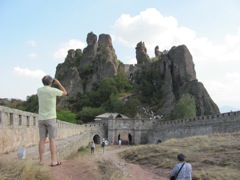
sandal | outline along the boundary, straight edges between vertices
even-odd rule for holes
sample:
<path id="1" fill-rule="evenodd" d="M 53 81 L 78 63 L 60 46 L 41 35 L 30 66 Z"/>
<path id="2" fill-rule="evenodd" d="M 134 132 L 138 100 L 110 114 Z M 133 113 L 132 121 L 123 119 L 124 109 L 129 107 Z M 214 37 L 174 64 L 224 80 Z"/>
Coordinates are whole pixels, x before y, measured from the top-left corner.
<path id="1" fill-rule="evenodd" d="M 57 162 L 57 163 L 53 165 L 52 163 L 51 167 L 53 167 L 61 165 L 61 162 Z"/>

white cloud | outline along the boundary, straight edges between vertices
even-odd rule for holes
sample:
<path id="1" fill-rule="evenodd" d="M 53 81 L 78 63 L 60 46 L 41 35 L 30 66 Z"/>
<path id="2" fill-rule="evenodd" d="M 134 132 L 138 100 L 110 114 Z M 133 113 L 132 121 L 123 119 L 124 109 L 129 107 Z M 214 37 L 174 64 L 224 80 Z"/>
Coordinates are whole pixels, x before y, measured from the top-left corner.
<path id="1" fill-rule="evenodd" d="M 31 70 L 27 68 L 14 67 L 13 72 L 13 74 L 19 77 L 30 78 L 37 78 L 37 79 L 41 78 L 45 75 L 47 74 L 41 70 Z"/>
<path id="2" fill-rule="evenodd" d="M 222 106 L 227 105 L 224 103 L 230 103 L 230 104 L 235 106 L 236 107 L 240 107 L 239 103 L 240 101 L 240 96 L 238 96 L 240 88 L 240 73 L 235 73 L 237 72 L 233 73 L 227 73 L 224 77 L 223 79 L 217 79 L 206 82 L 207 89 L 211 95 L 212 98 L 217 100 L 218 104 L 219 104 Z"/>
<path id="3" fill-rule="evenodd" d="M 151 9 L 147 9 L 136 16 L 132 17 L 130 15 L 124 14 L 118 19 L 112 27 L 113 34 L 114 38 L 112 39 L 122 42 L 126 45 L 130 47 L 136 47 L 136 44 L 141 41 L 144 41 L 148 49 L 153 51 L 156 45 L 159 45 L 159 49 L 169 49 L 172 45 L 176 39 L 176 32 L 180 33 L 180 29 L 178 32 L 176 27 L 178 26 L 177 21 L 174 17 L 171 16 L 167 17 L 163 17 L 156 9 L 152 8 Z M 186 28 L 182 28 L 181 31 L 183 33 L 188 29 Z M 177 37 L 181 40 L 181 35 Z M 193 31 L 190 32 L 194 35 Z M 187 33 L 189 34 L 189 28 Z"/>
<path id="4" fill-rule="evenodd" d="M 33 59 L 37 58 L 37 54 L 33 53 L 29 53 L 28 56 L 30 59 Z"/>
<path id="5" fill-rule="evenodd" d="M 183 44 L 187 46 L 191 53 L 195 64 L 195 68 L 199 69 L 196 76 L 203 77 L 200 81 L 204 84 L 207 90 L 214 101 L 222 105 L 227 105 L 232 103 L 236 105 L 240 102 L 240 98 L 238 98 L 240 89 L 240 77 L 237 67 L 240 67 L 240 27 L 236 34 L 229 34 L 220 41 L 223 43 L 216 43 L 208 37 L 199 37 L 195 31 L 187 27 L 181 27 L 173 16 L 165 17 L 154 8 L 144 10 L 135 16 L 131 16 L 128 14 L 122 14 L 112 27 L 112 39 L 117 43 L 119 43 L 126 47 L 135 48 L 138 42 L 144 41 L 150 57 L 154 57 L 154 49 L 158 44 L 160 51 L 168 50 L 173 46 L 177 46 Z M 135 56 L 135 51 L 125 59 L 119 58 L 124 62 L 131 62 Z"/>
<path id="6" fill-rule="evenodd" d="M 54 59 L 60 60 L 64 61 L 63 60 L 66 58 L 68 50 L 71 49 L 83 49 L 85 46 L 85 44 L 80 41 L 76 39 L 72 39 L 67 42 L 63 43 L 62 42 L 61 48 L 59 48 L 56 52 L 55 51 L 53 55 Z"/>
<path id="7" fill-rule="evenodd" d="M 36 42 L 33 40 L 28 40 L 27 43 L 29 45 L 32 47 L 36 47 Z"/>
<path id="8" fill-rule="evenodd" d="M 137 43 L 141 41 L 144 41 L 147 49 L 150 56 L 154 56 L 154 49 L 157 44 L 160 50 L 168 50 L 173 46 L 184 44 L 188 47 L 191 53 L 194 57 L 198 57 L 197 60 L 206 61 L 212 61 L 216 62 L 236 60 L 240 55 L 240 27 L 237 35 L 227 35 L 224 44 L 216 44 L 207 38 L 205 37 L 197 37 L 196 32 L 187 27 L 183 27 L 179 26 L 177 21 L 173 16 L 167 17 L 162 16 L 155 8 L 150 8 L 143 11 L 138 15 L 132 16 L 125 14 L 121 15 L 119 19 L 115 23 L 112 27 L 112 32 L 113 40 L 122 43 L 126 46 L 131 47 L 136 47 Z"/>

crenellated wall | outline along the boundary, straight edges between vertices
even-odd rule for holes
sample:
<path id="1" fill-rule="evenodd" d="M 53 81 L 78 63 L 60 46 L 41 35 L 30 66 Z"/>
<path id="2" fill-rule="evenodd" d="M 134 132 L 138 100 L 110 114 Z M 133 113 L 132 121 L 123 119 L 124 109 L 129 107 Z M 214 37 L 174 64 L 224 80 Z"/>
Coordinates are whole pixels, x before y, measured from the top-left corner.
<path id="1" fill-rule="evenodd" d="M 181 138 L 190 136 L 211 134 L 216 133 L 231 133 L 240 131 L 240 111 L 232 112 L 208 116 L 201 116 L 190 119 L 169 120 L 159 119 L 143 119 L 140 117 L 133 119 L 125 119 L 119 118 L 113 119 L 109 117 L 95 123 L 80 125 L 73 124 L 57 120 L 58 128 L 58 135 L 57 139 L 63 139 L 75 136 L 74 141 L 64 147 L 63 146 L 62 154 L 69 154 L 79 146 L 87 146 L 90 141 L 94 140 L 99 144 L 102 138 L 107 138 L 115 143 L 116 143 L 119 134 L 130 134 L 132 138 L 132 144 L 138 144 L 155 143 L 172 138 Z M 2 106 L 0 106 L 0 154 L 17 150 L 21 146 L 29 147 L 38 144 L 39 139 L 38 124 L 38 115 L 33 113 L 23 111 Z"/>
<path id="2" fill-rule="evenodd" d="M 170 121 L 163 121 L 159 120 L 154 122 L 153 123 L 151 131 L 149 131 L 148 140 L 149 143 L 155 143 L 159 141 L 159 140 L 163 141 L 167 139 L 174 138 L 181 138 L 191 136 L 200 135 L 204 135 L 216 133 L 232 133 L 240 131 L 240 112 L 238 111 L 236 112 L 232 112 L 215 115 L 207 116 L 201 116 L 190 119 L 182 119 Z"/>
<path id="3" fill-rule="evenodd" d="M 6 107 L 0 105 L 0 154 L 2 153 L 9 152 L 17 150 L 21 146 L 27 147 L 32 146 L 38 144 L 39 140 L 38 121 L 38 114 L 36 114 Z M 84 142 L 82 145 L 87 145 L 92 139 L 95 133 L 96 133 L 102 138 L 106 137 L 106 128 L 104 123 L 98 123 L 79 125 L 68 123 L 63 121 L 57 120 L 58 130 L 58 135 L 57 139 L 61 139 L 77 135 L 83 136 Z"/>

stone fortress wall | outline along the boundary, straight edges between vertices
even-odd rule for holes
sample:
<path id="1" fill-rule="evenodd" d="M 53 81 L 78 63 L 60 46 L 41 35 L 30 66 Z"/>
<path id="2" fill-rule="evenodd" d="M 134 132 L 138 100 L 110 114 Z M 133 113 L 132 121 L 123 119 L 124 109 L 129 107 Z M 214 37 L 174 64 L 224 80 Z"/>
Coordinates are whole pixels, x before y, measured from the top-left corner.
<path id="1" fill-rule="evenodd" d="M 172 138 L 181 138 L 185 137 L 201 135 L 205 135 L 217 133 L 230 133 L 239 132 L 240 130 L 240 111 L 235 111 L 237 112 L 232 112 L 224 113 L 216 115 L 200 116 L 194 118 L 188 119 L 182 119 L 170 121 L 164 121 L 159 120 L 154 122 L 153 123 L 151 130 L 148 135 L 148 143 L 157 143 L 157 142 L 166 140 Z"/>
<path id="2" fill-rule="evenodd" d="M 37 145 L 39 141 L 38 120 L 38 114 L 28 112 L 15 109 L 7 108 L 9 107 L 0 106 L 0 154 L 15 151 L 20 147 L 28 147 L 32 146 Z M 79 144 L 79 149 L 80 145 L 82 146 L 87 146 L 90 141 L 92 141 L 93 137 L 97 134 L 100 138 L 106 138 L 106 125 L 103 123 L 96 123 L 80 125 L 73 124 L 58 120 L 57 119 L 58 131 L 58 135 L 57 139 L 62 139 L 74 136 L 78 136 L 77 140 Z"/>
<path id="3" fill-rule="evenodd" d="M 81 146 L 86 146 L 94 139 L 100 143 L 101 138 L 107 138 L 115 143 L 117 142 L 118 135 L 124 133 L 131 134 L 133 144 L 140 144 L 155 143 L 172 138 L 181 138 L 190 136 L 211 134 L 216 133 L 232 133 L 240 131 L 240 111 L 232 112 L 208 116 L 201 116 L 189 119 L 170 120 L 158 119 L 144 119 L 140 117 L 133 119 L 124 119 L 120 118 L 112 119 L 109 117 L 104 120 L 89 124 L 79 125 L 69 123 L 57 120 L 58 128 L 58 135 L 57 139 L 62 139 L 76 136 L 75 142 L 62 149 L 68 152 L 69 155 L 71 149 L 72 151 Z M 20 146 L 29 147 L 38 144 L 39 139 L 38 128 L 38 115 L 33 113 L 23 111 L 2 106 L 0 106 L 0 154 L 17 150 Z"/>

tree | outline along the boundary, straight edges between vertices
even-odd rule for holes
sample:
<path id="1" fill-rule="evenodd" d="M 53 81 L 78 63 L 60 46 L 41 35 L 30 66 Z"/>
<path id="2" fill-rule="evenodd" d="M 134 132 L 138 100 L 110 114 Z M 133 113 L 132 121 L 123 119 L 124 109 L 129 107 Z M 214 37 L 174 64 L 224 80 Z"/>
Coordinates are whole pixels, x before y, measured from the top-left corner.
<path id="1" fill-rule="evenodd" d="M 132 118 L 135 116 L 136 116 L 137 113 L 140 105 L 141 105 L 140 101 L 136 99 L 129 99 L 125 104 L 123 108 L 123 112 L 120 112 Z"/>
<path id="2" fill-rule="evenodd" d="M 124 105 L 122 101 L 120 100 L 119 99 L 117 96 L 111 95 L 110 99 L 105 103 L 101 106 L 106 110 L 104 111 L 111 112 L 122 112 L 123 107 Z"/>
<path id="3" fill-rule="evenodd" d="M 122 71 L 118 72 L 118 73 L 115 78 L 116 84 L 117 82 L 117 87 L 119 92 L 127 91 L 131 89 L 131 85 L 126 75 L 123 71 Z"/>
<path id="4" fill-rule="evenodd" d="M 100 95 L 101 103 L 103 103 L 107 101 L 110 97 L 113 94 L 117 94 L 118 92 L 117 88 L 116 87 L 116 83 L 114 79 L 112 78 L 106 78 L 102 80 L 99 87 L 98 91 Z"/>
<path id="5" fill-rule="evenodd" d="M 95 117 L 98 115 L 103 114 L 104 112 L 103 108 L 99 107 L 101 108 L 84 107 L 81 112 L 80 111 L 77 115 L 77 121 L 80 122 L 86 123 L 91 122 L 93 122 Z M 82 123 L 77 123 L 80 124 Z"/>
<path id="6" fill-rule="evenodd" d="M 23 110 L 35 113 L 38 113 L 38 97 L 37 95 L 33 95 L 31 96 L 27 96 L 27 99 L 25 103 L 24 101 L 25 109 Z"/>
<path id="7" fill-rule="evenodd" d="M 178 101 L 176 105 L 176 112 L 175 119 L 180 119 L 191 118 L 196 116 L 196 106 L 194 96 L 193 96 L 189 94 L 183 94 Z"/>
<path id="8" fill-rule="evenodd" d="M 63 109 L 57 112 L 57 119 L 71 123 L 77 124 L 75 123 L 77 123 L 76 118 L 76 114 L 71 112 L 72 111 L 65 109 Z"/>

